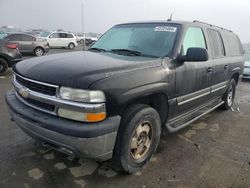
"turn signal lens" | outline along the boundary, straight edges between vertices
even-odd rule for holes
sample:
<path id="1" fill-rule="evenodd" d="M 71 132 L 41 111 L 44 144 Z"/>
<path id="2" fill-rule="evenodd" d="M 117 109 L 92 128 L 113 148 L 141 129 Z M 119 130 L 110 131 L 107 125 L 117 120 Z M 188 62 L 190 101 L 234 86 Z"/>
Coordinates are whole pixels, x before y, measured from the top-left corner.
<path id="1" fill-rule="evenodd" d="M 102 113 L 86 113 L 86 118 L 88 122 L 96 122 L 104 120 L 106 117 L 106 113 L 104 112 L 100 112 Z"/>
<path id="2" fill-rule="evenodd" d="M 106 117 L 106 112 L 94 113 L 88 113 L 80 112 L 68 109 L 60 108 L 58 110 L 58 116 L 69 119 L 84 122 L 98 122 L 104 120 Z"/>

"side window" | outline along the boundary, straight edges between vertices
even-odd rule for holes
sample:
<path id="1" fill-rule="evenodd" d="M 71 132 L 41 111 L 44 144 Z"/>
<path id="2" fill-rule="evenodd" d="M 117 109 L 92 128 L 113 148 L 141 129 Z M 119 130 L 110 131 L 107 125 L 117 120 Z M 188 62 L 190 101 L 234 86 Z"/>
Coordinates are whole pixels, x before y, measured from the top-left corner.
<path id="1" fill-rule="evenodd" d="M 6 40 L 11 41 L 21 41 L 21 39 L 20 35 L 16 34 L 12 35 L 11 35 L 5 38 Z"/>
<path id="2" fill-rule="evenodd" d="M 186 55 L 188 48 L 194 47 L 205 48 L 206 48 L 206 44 L 203 32 L 201 28 L 195 27 L 190 27 L 187 31 L 185 35 L 184 41 L 183 44 L 183 55 Z"/>
<path id="3" fill-rule="evenodd" d="M 67 34 L 65 33 L 59 33 L 60 38 L 67 38 Z"/>
<path id="4" fill-rule="evenodd" d="M 218 31 L 210 29 L 209 28 L 208 33 L 209 38 L 210 42 L 212 55 L 213 58 L 217 58 L 225 56 L 225 52 L 224 45 L 221 35 Z"/>
<path id="5" fill-rule="evenodd" d="M 71 34 L 67 34 L 67 38 L 73 38 L 73 35 Z"/>
<path id="6" fill-rule="evenodd" d="M 226 53 L 227 56 L 241 56 L 243 53 L 243 49 L 240 41 L 238 37 L 238 36 L 231 32 L 224 32 L 224 34 L 222 36 L 224 40 L 225 43 Z"/>
<path id="7" fill-rule="evenodd" d="M 51 34 L 49 38 L 59 38 L 59 37 L 58 33 L 53 33 L 52 36 Z"/>
<path id="8" fill-rule="evenodd" d="M 22 35 L 22 41 L 34 41 L 35 40 L 34 37 L 27 35 Z"/>

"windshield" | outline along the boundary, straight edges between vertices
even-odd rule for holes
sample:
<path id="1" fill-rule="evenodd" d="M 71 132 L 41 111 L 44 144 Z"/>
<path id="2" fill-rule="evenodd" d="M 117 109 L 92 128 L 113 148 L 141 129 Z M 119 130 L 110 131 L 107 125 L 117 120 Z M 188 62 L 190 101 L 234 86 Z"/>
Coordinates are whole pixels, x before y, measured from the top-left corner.
<path id="1" fill-rule="evenodd" d="M 42 37 L 47 37 L 52 33 L 50 32 L 42 32 L 42 34 L 41 32 L 39 36 Z"/>
<path id="2" fill-rule="evenodd" d="M 178 25 L 160 23 L 158 24 L 153 24 L 133 24 L 119 25 L 112 28 L 101 37 L 95 44 L 90 47 L 93 48 L 98 48 L 104 51 L 110 51 L 115 52 L 113 51 L 119 49 L 123 49 L 139 52 L 141 56 L 146 55 L 144 56 L 149 56 L 160 57 L 167 56 L 171 53 L 175 40 L 177 33 Z"/>
<path id="3" fill-rule="evenodd" d="M 250 61 L 250 53 L 249 52 L 245 54 L 245 59 L 246 61 Z"/>

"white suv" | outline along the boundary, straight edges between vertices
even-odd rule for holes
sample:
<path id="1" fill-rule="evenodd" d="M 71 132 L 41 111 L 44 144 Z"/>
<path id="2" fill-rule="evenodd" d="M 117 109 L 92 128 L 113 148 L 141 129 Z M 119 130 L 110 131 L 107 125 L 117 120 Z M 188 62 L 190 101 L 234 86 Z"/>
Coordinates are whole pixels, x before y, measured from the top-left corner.
<path id="1" fill-rule="evenodd" d="M 70 49 L 74 49 L 77 45 L 77 43 L 75 35 L 73 33 L 61 32 L 53 32 L 47 37 L 46 38 L 49 45 L 49 47 L 68 47 Z"/>

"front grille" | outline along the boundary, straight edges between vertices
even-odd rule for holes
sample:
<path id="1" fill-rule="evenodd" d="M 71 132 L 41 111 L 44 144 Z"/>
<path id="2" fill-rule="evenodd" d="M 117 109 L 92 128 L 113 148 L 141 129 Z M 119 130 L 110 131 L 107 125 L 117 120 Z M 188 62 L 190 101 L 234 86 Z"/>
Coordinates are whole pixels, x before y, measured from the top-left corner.
<path id="1" fill-rule="evenodd" d="M 16 79 L 21 85 L 26 87 L 30 89 L 31 90 L 47 95 L 54 96 L 56 95 L 56 88 L 54 87 L 41 84 L 27 80 L 17 75 L 16 74 Z"/>
<path id="2" fill-rule="evenodd" d="M 40 102 L 41 101 L 37 101 L 29 98 L 27 99 L 22 98 L 22 100 L 23 100 L 27 103 L 31 105 L 40 109 L 41 109 L 52 112 L 55 110 L 55 106 L 53 105 L 48 104 Z M 19 97 L 21 97 L 20 94 Z"/>
<path id="3" fill-rule="evenodd" d="M 250 74 L 243 74 L 243 76 L 248 77 L 250 77 Z"/>

